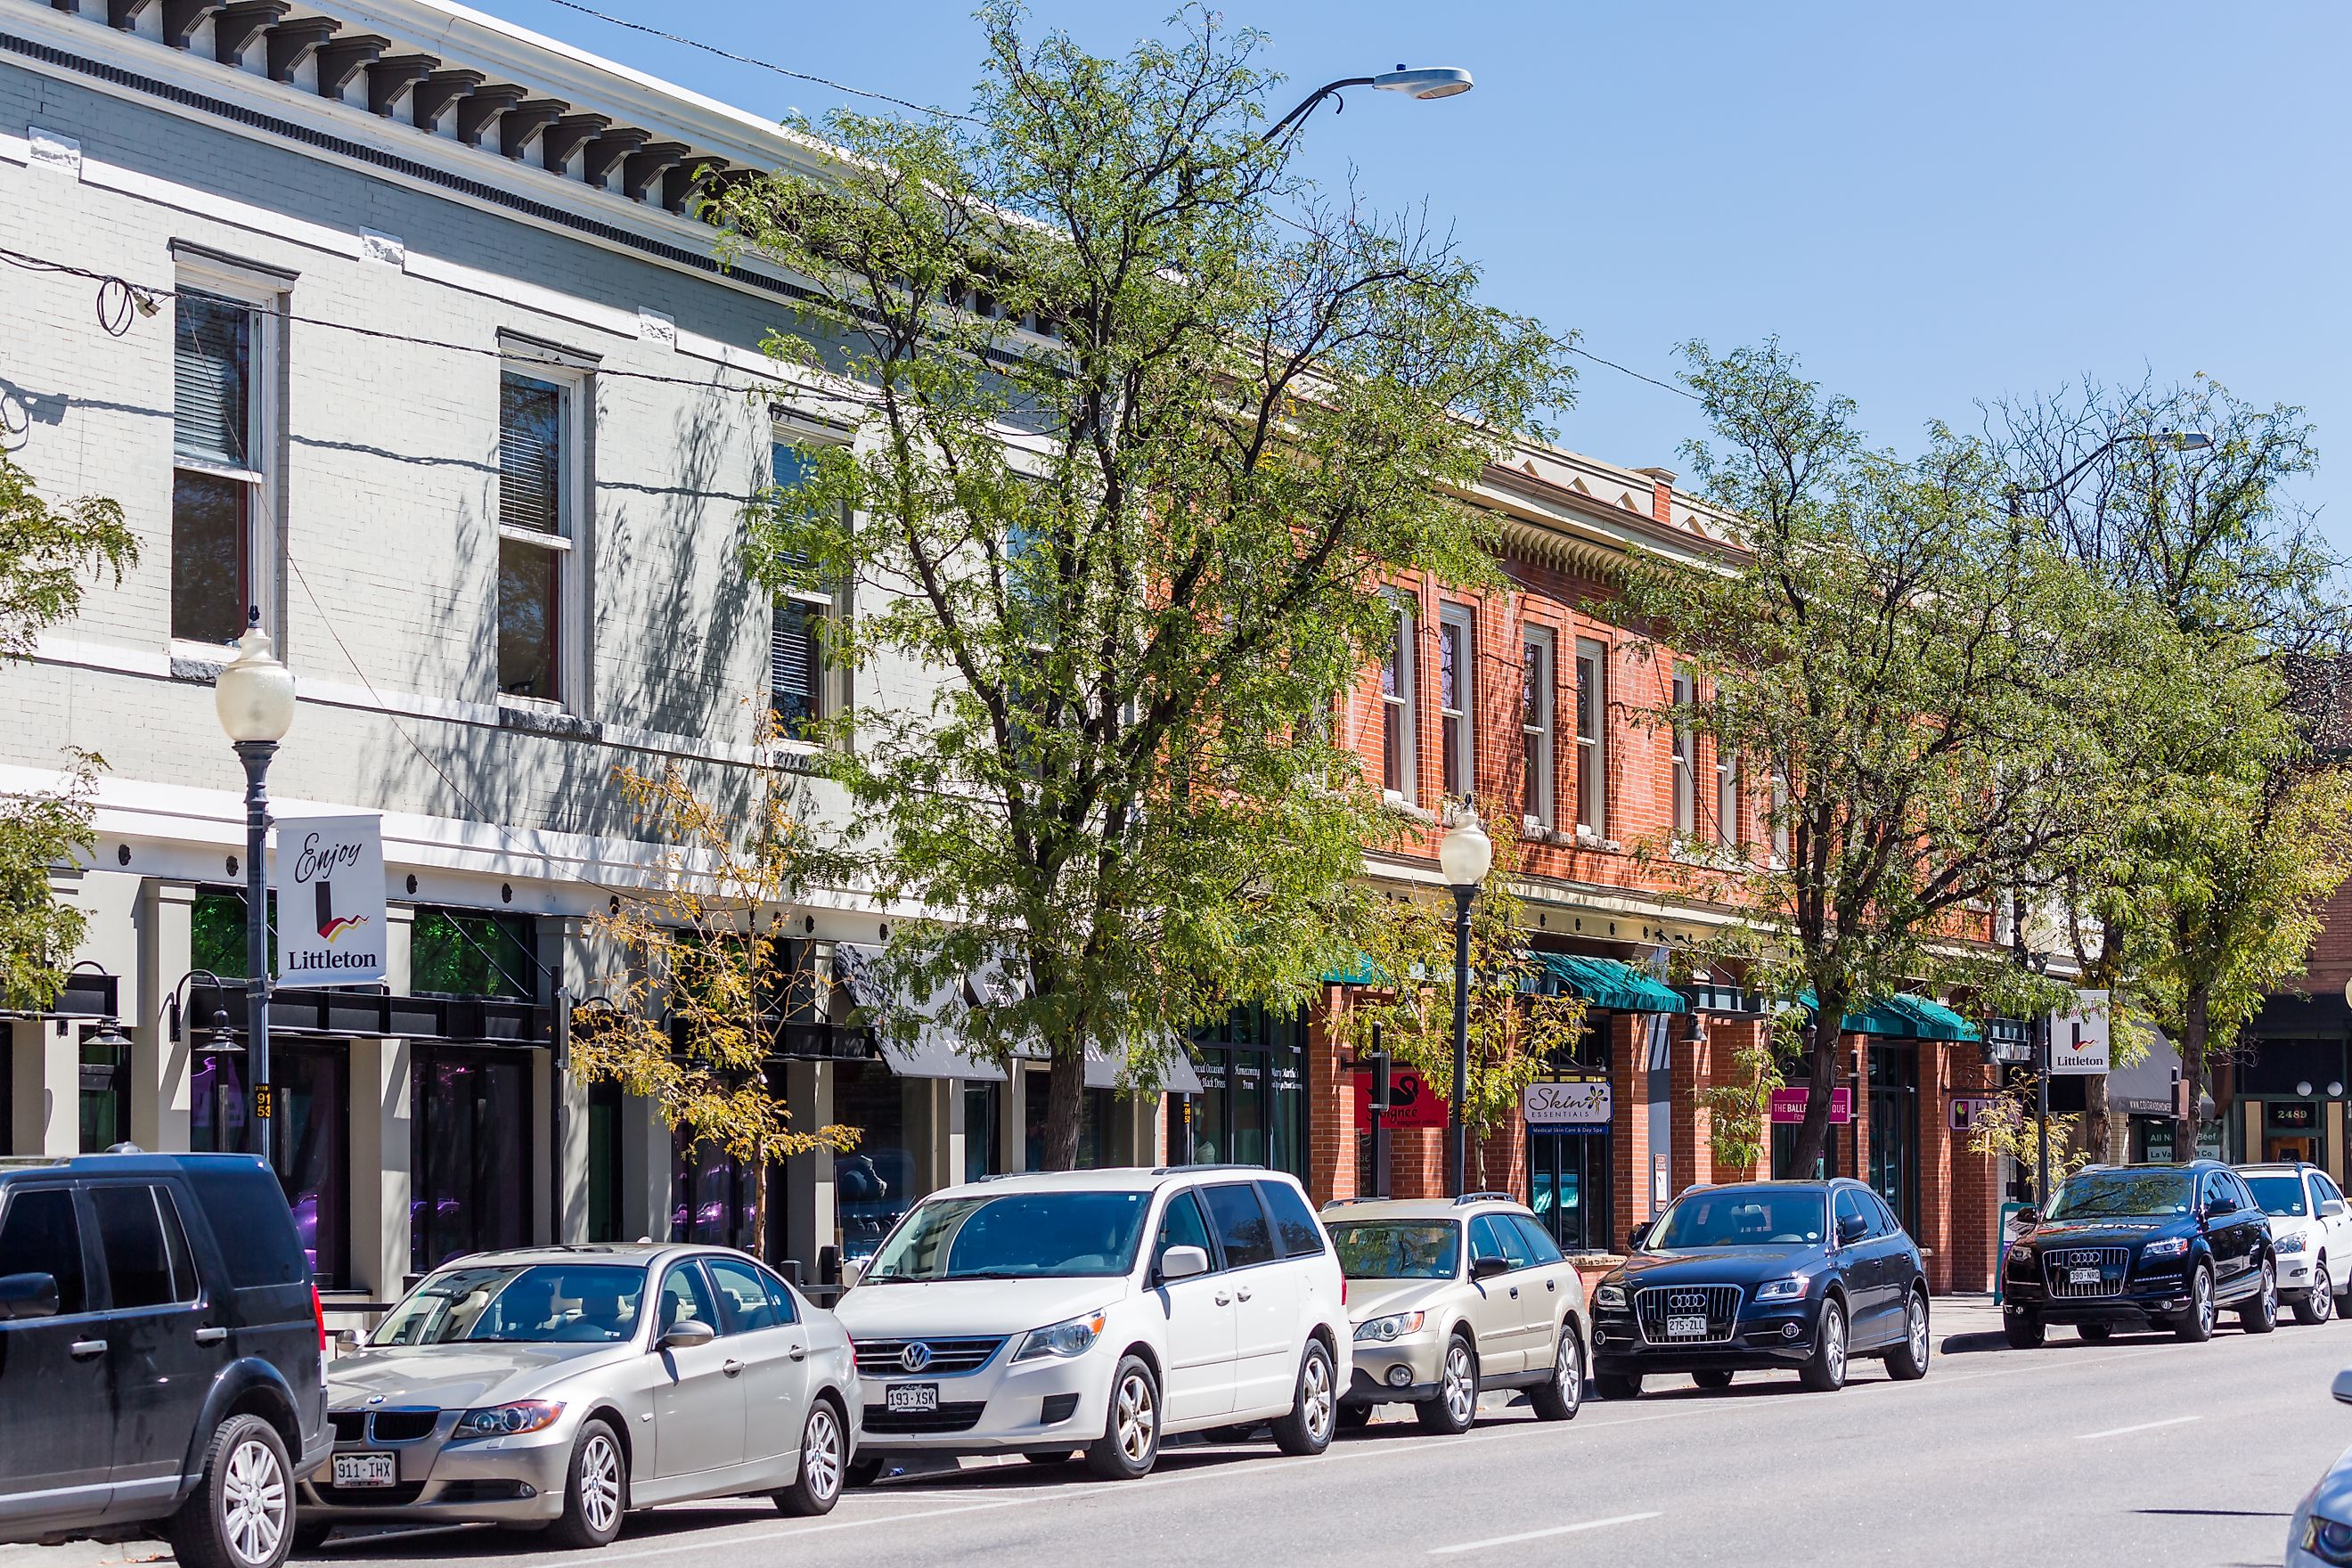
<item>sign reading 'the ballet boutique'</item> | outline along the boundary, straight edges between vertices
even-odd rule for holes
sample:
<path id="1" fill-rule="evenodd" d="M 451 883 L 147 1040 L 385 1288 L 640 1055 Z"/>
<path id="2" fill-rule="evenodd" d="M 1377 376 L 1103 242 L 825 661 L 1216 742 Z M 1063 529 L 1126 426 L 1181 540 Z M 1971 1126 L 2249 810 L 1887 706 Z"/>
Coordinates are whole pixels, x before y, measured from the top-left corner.
<path id="1" fill-rule="evenodd" d="M 278 985 L 322 986 L 381 981 L 386 977 L 386 894 L 379 815 L 284 817 L 276 824 L 277 846 L 273 882 L 278 897 Z"/>

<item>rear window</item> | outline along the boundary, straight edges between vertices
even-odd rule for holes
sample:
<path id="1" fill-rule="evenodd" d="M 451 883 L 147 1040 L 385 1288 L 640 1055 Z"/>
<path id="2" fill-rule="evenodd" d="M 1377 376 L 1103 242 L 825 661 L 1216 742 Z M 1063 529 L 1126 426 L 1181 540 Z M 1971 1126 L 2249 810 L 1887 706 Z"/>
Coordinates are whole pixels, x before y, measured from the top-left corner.
<path id="1" fill-rule="evenodd" d="M 310 1277 L 310 1267 L 278 1179 L 260 1165 L 197 1159 L 183 1169 L 207 1219 L 234 1289 L 307 1283 Z"/>
<path id="2" fill-rule="evenodd" d="M 0 1194 L 0 1272 L 47 1274 L 57 1279 L 61 1316 L 88 1310 L 79 1229 L 71 1189 L 63 1187 L 28 1188 L 18 1186 Z"/>
<path id="3" fill-rule="evenodd" d="M 1285 1257 L 1318 1256 L 1326 1250 L 1323 1236 L 1307 1205 L 1296 1188 L 1284 1182 L 1269 1181 L 1257 1184 L 1259 1192 L 1274 1219 L 1276 1236 Z"/>

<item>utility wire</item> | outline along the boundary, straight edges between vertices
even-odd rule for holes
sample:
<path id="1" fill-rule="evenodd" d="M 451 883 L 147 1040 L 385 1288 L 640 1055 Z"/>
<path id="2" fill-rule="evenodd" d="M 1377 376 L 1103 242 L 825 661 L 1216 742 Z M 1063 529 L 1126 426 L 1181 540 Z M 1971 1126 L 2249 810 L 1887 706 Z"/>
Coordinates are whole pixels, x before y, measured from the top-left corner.
<path id="1" fill-rule="evenodd" d="M 1573 345 L 1568 345 L 1568 352 L 1661 389 L 1695 401 L 1705 401 L 1687 389 L 1636 371 L 1625 365 Z"/>

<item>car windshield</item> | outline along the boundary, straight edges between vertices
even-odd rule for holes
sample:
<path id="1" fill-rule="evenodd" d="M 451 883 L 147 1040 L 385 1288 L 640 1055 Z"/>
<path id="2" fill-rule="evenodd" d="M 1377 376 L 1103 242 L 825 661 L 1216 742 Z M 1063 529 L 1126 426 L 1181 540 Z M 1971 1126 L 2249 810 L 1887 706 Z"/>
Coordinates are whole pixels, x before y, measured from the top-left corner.
<path id="1" fill-rule="evenodd" d="M 2245 1178 L 2259 1205 L 2266 1215 L 2278 1217 L 2305 1216 L 2309 1213 L 2303 1178 L 2299 1175 L 2250 1175 Z"/>
<path id="2" fill-rule="evenodd" d="M 457 1267 L 432 1275 L 395 1308 L 370 1337 L 371 1346 L 427 1345 L 461 1342 L 612 1342 L 627 1340 L 634 1332 L 646 1284 L 645 1268 L 625 1265 L 568 1264 Z"/>
<path id="3" fill-rule="evenodd" d="M 1331 1226 L 1330 1233 L 1344 1276 L 1352 1279 L 1452 1279 L 1458 1273 L 1462 1226 L 1453 1221 L 1367 1221 Z"/>
<path id="4" fill-rule="evenodd" d="M 1827 1200 L 1820 1190 L 1754 1188 L 1733 1188 L 1686 1193 L 1654 1226 L 1644 1246 L 1647 1251 L 1774 1245 L 1818 1245 L 1825 1235 Z"/>
<path id="5" fill-rule="evenodd" d="M 2174 1170 L 2115 1170 L 2080 1173 L 2066 1179 L 2059 1188 L 2045 1217 L 2054 1220 L 2126 1216 L 2174 1216 L 2190 1212 L 2193 1186 L 2189 1173 Z"/>
<path id="6" fill-rule="evenodd" d="M 931 1199 L 916 1206 L 884 1243 L 859 1283 L 980 1279 L 1118 1276 L 1131 1270 L 1151 1194 L 1144 1192 L 1056 1191 Z"/>

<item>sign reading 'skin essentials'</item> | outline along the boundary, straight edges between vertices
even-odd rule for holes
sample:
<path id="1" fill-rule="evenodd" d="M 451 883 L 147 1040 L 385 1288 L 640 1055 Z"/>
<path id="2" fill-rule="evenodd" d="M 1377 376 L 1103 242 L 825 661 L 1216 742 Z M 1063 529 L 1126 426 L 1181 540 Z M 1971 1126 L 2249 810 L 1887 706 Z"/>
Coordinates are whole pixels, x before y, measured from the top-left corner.
<path id="1" fill-rule="evenodd" d="M 284 986 L 331 985 L 382 981 L 386 975 L 386 890 L 378 815 L 281 818 L 276 823 L 277 847 L 274 878 L 278 909 L 278 984 Z"/>

